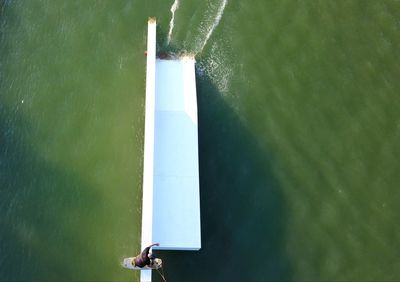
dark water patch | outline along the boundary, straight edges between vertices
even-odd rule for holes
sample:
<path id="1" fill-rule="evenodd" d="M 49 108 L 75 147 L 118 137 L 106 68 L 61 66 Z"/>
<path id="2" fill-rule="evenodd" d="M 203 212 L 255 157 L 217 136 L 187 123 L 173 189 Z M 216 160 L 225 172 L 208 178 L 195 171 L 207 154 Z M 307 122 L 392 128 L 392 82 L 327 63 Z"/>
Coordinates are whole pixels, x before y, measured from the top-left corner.
<path id="1" fill-rule="evenodd" d="M 73 280 L 78 278 L 76 274 L 86 268 L 93 269 L 105 264 L 108 259 L 101 258 L 96 256 L 95 249 L 89 242 L 84 242 L 76 239 L 76 235 L 81 229 L 88 217 L 96 218 L 96 214 L 101 213 L 104 208 L 104 201 L 89 185 L 73 172 L 64 170 L 45 161 L 35 153 L 34 147 L 30 146 L 31 124 L 19 116 L 9 112 L 3 105 L 0 109 L 0 130 L 1 134 L 0 155 L 0 192 L 2 196 L 0 200 L 1 225 L 0 248 L 2 256 L 0 264 L 0 280 L 5 281 L 24 281 L 33 279 L 38 280 Z M 82 252 L 86 257 L 76 255 Z M 99 279 L 102 271 L 98 270 Z"/>
<path id="2" fill-rule="evenodd" d="M 285 203 L 280 190 L 280 186 L 271 169 L 272 155 L 259 147 L 253 137 L 241 123 L 239 119 L 226 103 L 218 91 L 205 75 L 197 78 L 198 113 L 199 127 L 199 150 L 202 240 L 202 249 L 198 252 L 157 252 L 165 260 L 165 270 L 168 278 L 172 281 L 287 281 L 291 279 L 291 268 L 289 259 L 285 253 L 285 232 L 284 223 L 286 219 Z"/>
<path id="3" fill-rule="evenodd" d="M 143 120 L 144 72 L 145 60 L 141 51 L 132 51 L 132 43 L 136 42 L 139 50 L 144 43 L 139 33 L 131 30 L 136 28 L 143 30 L 130 14 L 132 7 L 123 2 L 63 2 L 43 1 L 15 2 L 6 7 L 1 19 L 0 70 L 0 124 L 1 142 L 0 163 L 1 187 L 0 210 L 2 214 L 0 236 L 0 280 L 68 281 L 121 280 L 137 279 L 137 275 L 122 269 L 119 264 L 123 257 L 132 255 L 135 245 L 139 245 L 141 159 Z M 135 64 L 142 66 L 135 71 Z"/>

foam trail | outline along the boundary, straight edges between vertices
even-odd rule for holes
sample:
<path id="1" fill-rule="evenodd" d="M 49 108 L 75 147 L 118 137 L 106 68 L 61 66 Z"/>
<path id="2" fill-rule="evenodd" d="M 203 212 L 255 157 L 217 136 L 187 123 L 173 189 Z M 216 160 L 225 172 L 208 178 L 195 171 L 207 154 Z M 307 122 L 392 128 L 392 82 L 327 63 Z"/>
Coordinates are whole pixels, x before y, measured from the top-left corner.
<path id="1" fill-rule="evenodd" d="M 178 9 L 179 5 L 179 0 L 175 0 L 173 4 L 172 5 L 170 10 L 172 15 L 169 25 L 169 31 L 167 41 L 167 46 L 170 43 L 173 29 L 174 27 L 174 23 L 175 11 Z"/>
<path id="2" fill-rule="evenodd" d="M 203 43 L 201 46 L 200 50 L 197 52 L 195 53 L 200 53 L 203 49 L 207 43 L 212 34 L 214 30 L 218 25 L 221 19 L 226 5 L 228 1 L 229 0 L 223 0 L 221 5 L 218 10 L 217 15 L 207 34 Z"/>

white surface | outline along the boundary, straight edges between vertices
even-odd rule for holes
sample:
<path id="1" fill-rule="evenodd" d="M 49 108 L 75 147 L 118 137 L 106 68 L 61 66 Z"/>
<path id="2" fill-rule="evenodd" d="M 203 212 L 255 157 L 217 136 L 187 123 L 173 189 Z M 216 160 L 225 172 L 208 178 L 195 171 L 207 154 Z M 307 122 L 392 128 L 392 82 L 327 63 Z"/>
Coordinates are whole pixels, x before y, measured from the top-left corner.
<path id="1" fill-rule="evenodd" d="M 162 260 L 158 258 L 154 260 L 153 265 L 149 266 L 145 265 L 147 266 L 142 267 L 134 266 L 133 262 L 135 258 L 136 257 L 128 257 L 130 258 L 125 258 L 122 263 L 122 266 L 128 269 L 137 270 L 141 270 L 146 269 L 150 270 L 154 269 L 158 269 L 162 267 Z"/>
<path id="2" fill-rule="evenodd" d="M 153 241 L 161 244 L 155 249 L 178 250 L 197 250 L 201 248 L 200 211 L 198 156 L 197 107 L 194 60 L 193 58 L 183 58 L 179 60 L 156 60 L 156 84 L 154 162 L 153 219 Z"/>
<path id="3" fill-rule="evenodd" d="M 143 185 L 142 214 L 142 223 L 141 246 L 142 250 L 152 243 L 153 238 L 152 238 L 153 196 L 154 147 L 155 110 L 155 76 L 156 38 L 156 21 L 149 19 L 148 26 L 147 51 L 146 82 L 145 126 L 144 149 Z M 141 270 L 141 282 L 151 282 L 151 270 Z"/>
<path id="4" fill-rule="evenodd" d="M 141 246 L 142 250 L 154 242 L 161 243 L 157 249 L 178 250 L 197 250 L 201 248 L 200 209 L 198 158 L 197 107 L 194 62 L 194 58 L 183 58 L 179 60 L 156 60 L 156 22 L 149 20 L 148 25 L 147 54 L 145 128 L 142 215 L 142 223 Z M 141 270 L 141 282 L 151 282 L 151 270 Z"/>

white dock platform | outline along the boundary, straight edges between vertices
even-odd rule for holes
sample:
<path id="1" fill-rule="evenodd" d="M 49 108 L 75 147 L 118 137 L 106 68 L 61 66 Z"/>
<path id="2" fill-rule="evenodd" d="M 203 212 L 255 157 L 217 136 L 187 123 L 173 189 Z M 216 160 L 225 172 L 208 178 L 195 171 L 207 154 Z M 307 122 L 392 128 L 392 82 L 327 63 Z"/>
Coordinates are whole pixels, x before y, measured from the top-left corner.
<path id="1" fill-rule="evenodd" d="M 142 232 L 141 245 L 142 249 L 154 242 L 160 243 L 159 250 L 199 250 L 201 246 L 200 207 L 199 182 L 197 106 L 195 75 L 195 58 L 187 57 L 171 60 L 156 59 L 156 24 L 155 19 L 149 19 L 148 27 L 146 89 L 145 130 L 142 216 Z M 151 281 L 151 270 L 141 270 L 141 281 Z"/>

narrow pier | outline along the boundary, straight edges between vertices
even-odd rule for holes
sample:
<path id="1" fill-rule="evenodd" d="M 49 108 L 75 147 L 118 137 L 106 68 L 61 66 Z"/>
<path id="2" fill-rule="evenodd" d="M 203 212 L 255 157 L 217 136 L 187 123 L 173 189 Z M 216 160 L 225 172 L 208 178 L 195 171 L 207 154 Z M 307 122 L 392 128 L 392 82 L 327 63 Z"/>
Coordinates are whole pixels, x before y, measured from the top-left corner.
<path id="1" fill-rule="evenodd" d="M 201 244 L 200 207 L 199 183 L 197 106 L 195 73 L 195 61 L 193 57 L 186 56 L 173 59 L 156 59 L 156 18 L 149 18 L 148 25 L 147 53 L 145 123 L 144 158 L 141 249 L 143 249 L 154 242 L 161 243 L 157 250 L 200 250 Z M 141 270 L 141 281 L 151 281 L 151 270 Z"/>

